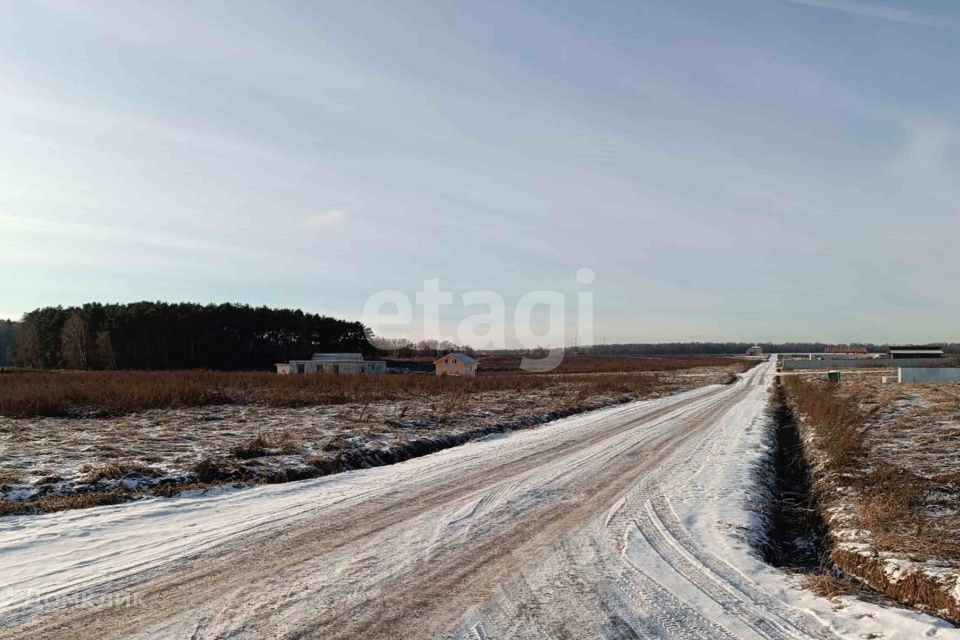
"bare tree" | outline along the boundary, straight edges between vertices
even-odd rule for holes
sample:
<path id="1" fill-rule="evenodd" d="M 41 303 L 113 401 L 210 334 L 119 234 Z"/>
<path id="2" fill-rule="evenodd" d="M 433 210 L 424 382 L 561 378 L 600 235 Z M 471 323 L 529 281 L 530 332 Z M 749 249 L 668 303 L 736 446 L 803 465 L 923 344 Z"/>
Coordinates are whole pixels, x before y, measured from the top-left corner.
<path id="1" fill-rule="evenodd" d="M 39 336 L 35 325 L 31 322 L 26 322 L 21 325 L 19 338 L 16 353 L 16 359 L 19 365 L 37 369 L 41 368 L 42 362 Z"/>
<path id="2" fill-rule="evenodd" d="M 398 338 L 393 340 L 392 353 L 399 357 L 410 357 L 412 354 L 412 342 L 405 338 Z"/>
<path id="3" fill-rule="evenodd" d="M 418 355 L 423 356 L 436 356 L 439 349 L 439 342 L 434 339 L 425 339 L 416 344 L 416 350 L 419 352 Z"/>
<path id="4" fill-rule="evenodd" d="M 438 350 L 446 352 L 456 352 L 458 348 L 456 344 L 448 340 L 441 342 L 438 346 Z"/>
<path id="5" fill-rule="evenodd" d="M 64 324 L 61 334 L 62 355 L 67 364 L 76 368 L 80 368 L 85 371 L 89 370 L 92 349 L 94 345 L 94 341 L 84 320 L 79 314 L 73 313 Z"/>
<path id="6" fill-rule="evenodd" d="M 405 338 L 389 338 L 370 335 L 369 341 L 381 351 L 380 355 L 393 358 L 403 358 L 415 355 L 412 342 Z"/>

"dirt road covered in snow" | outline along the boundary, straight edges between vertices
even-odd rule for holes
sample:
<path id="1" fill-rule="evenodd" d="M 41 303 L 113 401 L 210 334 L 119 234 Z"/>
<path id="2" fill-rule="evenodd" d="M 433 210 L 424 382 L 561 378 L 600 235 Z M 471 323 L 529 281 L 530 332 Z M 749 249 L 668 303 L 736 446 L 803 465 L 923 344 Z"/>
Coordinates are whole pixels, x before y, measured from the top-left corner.
<path id="1" fill-rule="evenodd" d="M 415 638 L 839 638 L 827 622 L 786 603 L 722 556 L 727 550 L 743 548 L 726 493 L 741 480 L 724 473 L 734 445 L 762 420 L 772 366 L 763 364 L 735 385 L 709 387 L 670 397 L 607 409 L 524 432 L 492 438 L 396 465 L 297 483 L 172 500 L 158 500 L 37 517 L 7 518 L 0 522 L 0 577 L 6 584 L 6 602 L 0 596 L 0 636 L 45 638 L 218 637 Z M 133 593 L 135 597 L 116 606 L 81 607 L 70 596 Z"/>

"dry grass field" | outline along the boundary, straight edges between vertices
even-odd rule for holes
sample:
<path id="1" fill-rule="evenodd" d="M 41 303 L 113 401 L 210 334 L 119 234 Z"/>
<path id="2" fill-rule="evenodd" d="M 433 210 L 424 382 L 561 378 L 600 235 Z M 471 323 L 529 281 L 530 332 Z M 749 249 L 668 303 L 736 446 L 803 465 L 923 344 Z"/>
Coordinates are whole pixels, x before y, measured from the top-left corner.
<path id="1" fill-rule="evenodd" d="M 960 384 L 918 385 L 882 384 L 882 372 L 844 376 L 842 384 L 829 384 L 823 376 L 786 376 L 785 389 L 801 421 L 801 433 L 813 463 L 814 487 L 822 510 L 829 515 L 830 534 L 834 543 L 833 556 L 837 565 L 903 601 L 928 607 L 952 619 L 960 619 L 960 453 Z"/>
<path id="2" fill-rule="evenodd" d="M 519 391 L 541 389 L 558 383 L 543 374 L 533 374 L 519 370 L 520 356 L 501 356 L 484 361 L 482 375 L 469 379 L 425 375 L 339 376 L 335 375 L 285 376 L 262 372 L 171 371 L 25 372 L 0 377 L 0 416 L 20 418 L 33 417 L 105 417 L 155 409 L 168 409 L 230 404 L 256 405 L 277 408 L 394 401 L 426 394 L 445 396 L 508 390 Z M 697 369 L 738 371 L 752 363 L 728 357 L 647 358 L 628 356 L 581 356 L 567 358 L 554 373 L 652 373 Z M 635 383 L 613 376 L 582 383 L 583 394 L 600 393 Z"/>
<path id="3" fill-rule="evenodd" d="M 548 379 L 525 376 L 489 377 L 483 376 L 471 379 L 415 375 L 365 376 L 335 375 L 283 376 L 260 372 L 222 372 L 194 370 L 161 372 L 124 371 L 100 372 L 27 373 L 4 377 L 0 382 L 0 415 L 11 417 L 107 417 L 154 409 L 169 409 L 234 404 L 277 408 L 344 404 L 352 402 L 384 402 L 426 394 L 446 396 L 504 390 L 535 390 L 552 384 Z"/>
<path id="4" fill-rule="evenodd" d="M 422 375 L 353 376 L 330 374 L 278 376 L 274 374 L 197 371 L 163 372 L 27 373 L 0 377 L 0 491 L 0 515 L 92 505 L 155 494 L 168 495 L 193 486 L 226 483 L 281 482 L 398 461 L 486 435 L 533 426 L 554 418 L 625 401 L 658 397 L 710 384 L 724 384 L 756 362 L 726 358 L 699 367 L 668 371 L 566 375 L 497 373 L 471 379 Z"/>

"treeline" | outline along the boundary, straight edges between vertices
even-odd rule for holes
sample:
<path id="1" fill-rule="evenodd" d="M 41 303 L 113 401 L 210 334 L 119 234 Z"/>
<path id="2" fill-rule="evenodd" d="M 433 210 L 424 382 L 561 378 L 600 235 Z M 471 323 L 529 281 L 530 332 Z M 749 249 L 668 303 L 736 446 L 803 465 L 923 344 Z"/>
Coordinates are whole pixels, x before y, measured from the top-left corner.
<path id="1" fill-rule="evenodd" d="M 627 344 L 594 345 L 588 349 L 593 353 L 598 354 L 672 355 L 717 354 L 742 354 L 755 343 L 710 343 L 692 342 L 688 343 Z M 765 353 L 823 353 L 827 347 L 837 345 L 830 343 L 788 342 L 790 343 L 759 343 Z M 885 344 L 853 343 L 848 346 L 866 347 L 869 353 L 887 353 L 890 345 Z M 936 343 L 944 347 L 945 353 L 960 353 L 960 343 Z"/>
<path id="2" fill-rule="evenodd" d="M 86 370 L 97 369 L 172 369 L 269 370 L 275 363 L 308 358 L 316 351 L 361 352 L 367 357 L 376 354 L 376 349 L 368 342 L 363 324 L 289 309 L 275 309 L 238 304 L 203 305 L 191 303 L 138 302 L 129 304 L 86 304 L 81 307 L 46 307 L 26 313 L 21 320 L 15 358 L 17 365 L 40 369 L 69 368 Z"/>
<path id="3" fill-rule="evenodd" d="M 564 349 L 568 355 L 580 352 L 587 352 L 598 355 L 742 355 L 751 347 L 758 343 L 742 343 L 738 342 L 718 343 L 691 342 L 687 343 L 640 343 L 610 344 L 574 347 Z M 792 343 L 759 343 L 765 353 L 823 353 L 827 347 L 836 346 L 832 343 L 819 343 L 796 342 Z M 544 353 L 542 349 L 485 350 L 483 354 L 494 355 L 535 355 Z M 887 353 L 890 345 L 885 344 L 855 343 L 848 346 L 866 347 L 869 353 Z M 960 343 L 934 343 L 944 348 L 945 353 L 960 354 Z"/>
<path id="4" fill-rule="evenodd" d="M 18 341 L 19 329 L 19 323 L 8 320 L 0 320 L 0 366 L 13 366 L 15 363 L 16 347 Z"/>
<path id="5" fill-rule="evenodd" d="M 378 337 L 374 336 L 370 341 L 379 349 L 381 357 L 393 359 L 401 359 L 425 357 L 431 357 L 438 358 L 450 353 L 461 353 L 472 356 L 478 355 L 476 350 L 469 346 L 458 345 L 450 341 L 424 340 L 415 343 L 407 339 Z"/>
<path id="6" fill-rule="evenodd" d="M 750 343 L 728 342 L 724 343 L 704 342 L 691 342 L 689 343 L 620 344 L 594 345 L 591 349 L 593 353 L 600 354 L 661 355 L 703 355 L 743 354 L 750 348 L 758 343 Z M 765 353 L 810 353 L 823 352 L 828 343 L 759 343 L 763 349 Z M 866 346 L 870 352 L 878 352 L 886 351 L 871 345 L 856 344 L 850 346 Z"/>

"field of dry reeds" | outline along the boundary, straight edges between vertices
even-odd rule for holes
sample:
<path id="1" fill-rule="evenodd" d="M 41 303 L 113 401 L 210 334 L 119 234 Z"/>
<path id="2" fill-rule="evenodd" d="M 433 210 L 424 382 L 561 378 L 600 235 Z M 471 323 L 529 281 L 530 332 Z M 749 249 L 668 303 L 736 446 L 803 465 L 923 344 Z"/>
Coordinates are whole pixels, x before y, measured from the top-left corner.
<path id="1" fill-rule="evenodd" d="M 831 471 L 843 471 L 856 464 L 863 453 L 863 435 L 864 425 L 868 415 L 860 406 L 854 397 L 844 395 L 839 392 L 839 386 L 819 383 L 797 376 L 784 378 L 784 389 L 801 414 L 805 417 L 808 434 L 816 438 L 818 450 L 826 454 L 823 462 Z"/>
<path id="2" fill-rule="evenodd" d="M 834 545 L 831 554 L 837 566 L 884 592 L 907 603 L 921 605 L 939 612 L 953 620 L 960 620 L 960 602 L 950 594 L 960 581 L 960 460 L 957 455 L 960 438 L 960 384 L 928 385 L 882 384 L 880 374 L 845 377 L 843 384 L 795 376 L 784 377 L 784 387 L 797 416 L 813 472 L 814 490 L 822 512 L 833 515 L 827 520 Z"/>
<path id="3" fill-rule="evenodd" d="M 223 372 L 203 370 L 171 371 L 24 372 L 0 376 L 0 416 L 19 418 L 34 417 L 90 417 L 120 415 L 153 409 L 172 409 L 228 404 L 251 404 L 278 408 L 343 404 L 351 402 L 385 402 L 427 394 L 445 396 L 510 390 L 515 391 L 542 389 L 558 384 L 549 374 L 534 374 L 518 370 L 521 356 L 502 356 L 484 365 L 485 371 L 475 378 L 438 377 L 431 375 L 394 375 L 372 376 L 323 374 L 283 376 L 265 372 Z M 657 383 L 656 372 L 685 370 L 695 367 L 707 370 L 724 368 L 745 370 L 756 363 L 724 357 L 647 358 L 632 356 L 581 356 L 567 358 L 556 372 L 568 374 L 610 373 L 591 381 L 584 380 L 587 394 L 641 389 Z M 647 373 L 649 380 L 630 374 Z"/>
<path id="4" fill-rule="evenodd" d="M 195 370 L 189 371 L 155 372 L 125 371 L 74 373 L 26 373 L 0 377 L 0 415 L 14 418 L 83 416 L 90 417 L 120 415 L 152 409 L 170 409 L 229 404 L 251 404 L 277 408 L 369 402 L 393 401 L 420 395 L 454 396 L 506 390 L 517 391 L 541 389 L 558 384 L 549 377 L 530 375 L 501 375 L 470 378 L 441 377 L 426 375 L 399 375 L 373 376 L 322 374 L 281 376 L 257 372 L 219 372 Z M 584 381 L 587 393 L 637 389 L 657 384 L 657 375 L 645 376 L 615 375 Z"/>

